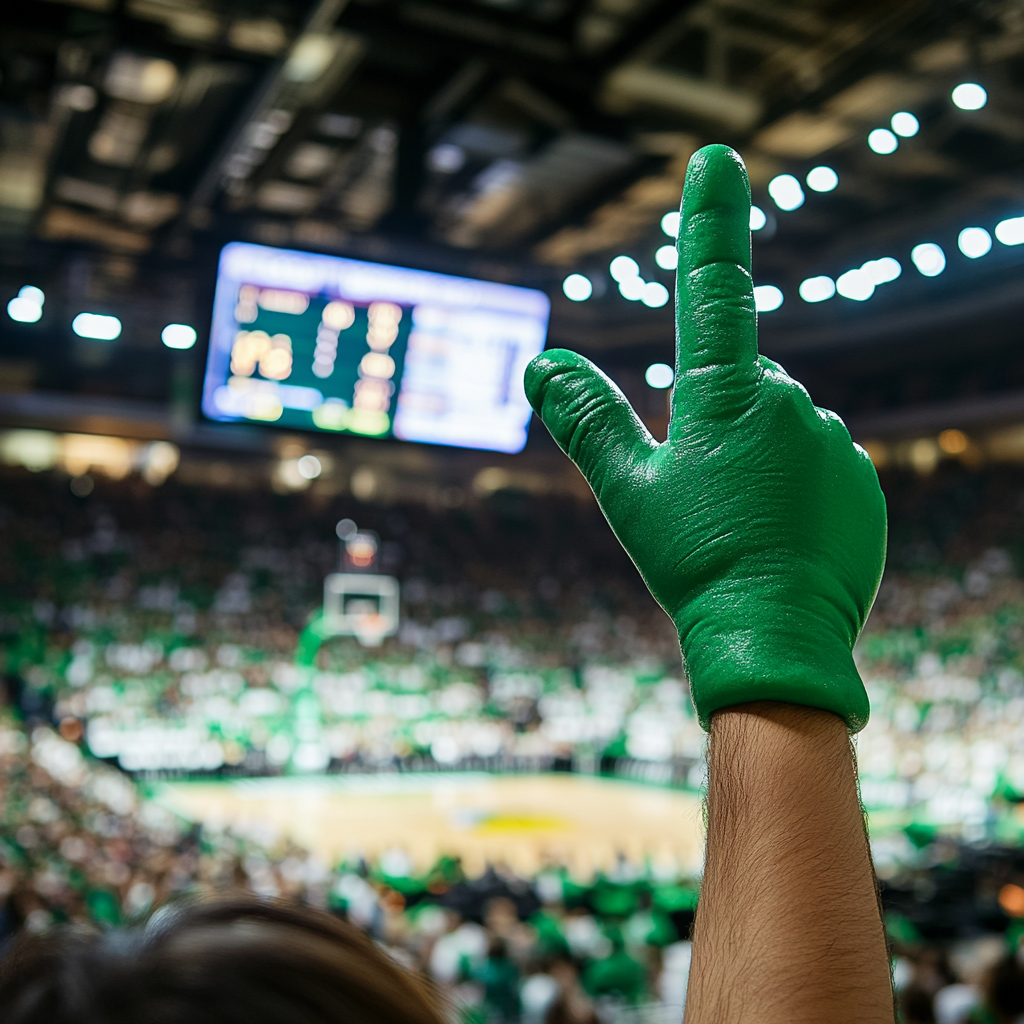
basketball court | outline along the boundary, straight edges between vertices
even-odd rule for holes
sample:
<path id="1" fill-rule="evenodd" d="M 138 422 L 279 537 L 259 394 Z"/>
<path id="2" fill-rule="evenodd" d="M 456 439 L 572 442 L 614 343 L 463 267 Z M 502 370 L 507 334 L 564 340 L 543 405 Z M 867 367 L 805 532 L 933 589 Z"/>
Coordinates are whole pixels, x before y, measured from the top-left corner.
<path id="1" fill-rule="evenodd" d="M 613 866 L 621 854 L 634 865 L 650 862 L 656 869 L 691 874 L 700 870 L 702 855 L 701 802 L 695 794 L 605 778 L 554 774 L 521 776 L 478 773 L 433 774 L 299 777 L 161 783 L 152 789 L 153 799 L 177 813 L 215 828 L 227 825 L 262 837 L 286 836 L 312 851 L 328 864 L 361 855 L 371 859 L 395 848 L 406 851 L 418 871 L 428 868 L 441 855 L 460 855 L 469 874 L 479 874 L 488 863 L 502 863 L 527 876 L 549 863 L 566 863 L 579 878 Z"/>

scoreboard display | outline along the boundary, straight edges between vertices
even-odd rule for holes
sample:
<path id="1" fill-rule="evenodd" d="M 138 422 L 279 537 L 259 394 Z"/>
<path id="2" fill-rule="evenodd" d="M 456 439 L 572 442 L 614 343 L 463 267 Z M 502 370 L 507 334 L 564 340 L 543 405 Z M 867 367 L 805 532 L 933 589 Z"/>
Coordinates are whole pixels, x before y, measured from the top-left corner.
<path id="1" fill-rule="evenodd" d="M 523 390 L 523 375 L 527 362 L 544 348 L 550 306 L 546 294 L 537 290 L 393 266 L 244 243 L 230 243 L 221 251 L 203 397 L 203 414 L 212 419 L 517 453 L 525 444 L 531 410 Z"/>

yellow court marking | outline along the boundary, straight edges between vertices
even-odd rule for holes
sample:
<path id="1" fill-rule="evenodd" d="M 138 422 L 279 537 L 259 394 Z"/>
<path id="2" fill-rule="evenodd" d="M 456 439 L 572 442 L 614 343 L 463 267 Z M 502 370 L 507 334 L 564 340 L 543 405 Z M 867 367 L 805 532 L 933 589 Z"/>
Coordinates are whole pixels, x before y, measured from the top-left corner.
<path id="1" fill-rule="evenodd" d="M 546 863 L 567 863 L 581 878 L 613 866 L 620 855 L 637 864 L 647 861 L 686 873 L 699 871 L 702 854 L 701 800 L 693 794 L 617 780 L 565 774 L 516 776 L 479 773 L 446 773 L 442 774 L 299 777 L 161 783 L 152 792 L 157 801 L 189 819 L 217 827 L 228 825 L 259 835 L 265 841 L 284 835 L 310 849 L 327 863 L 361 855 L 373 860 L 389 849 L 404 849 L 419 870 L 430 866 L 440 855 L 459 855 L 472 875 L 490 863 L 505 864 L 520 873 L 533 874 Z"/>

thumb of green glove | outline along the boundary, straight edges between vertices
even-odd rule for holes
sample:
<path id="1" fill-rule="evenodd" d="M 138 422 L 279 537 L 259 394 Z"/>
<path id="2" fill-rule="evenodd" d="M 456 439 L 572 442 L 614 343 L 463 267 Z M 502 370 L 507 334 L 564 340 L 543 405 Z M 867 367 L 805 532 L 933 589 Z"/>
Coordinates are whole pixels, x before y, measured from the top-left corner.
<path id="1" fill-rule="evenodd" d="M 564 349 L 545 352 L 530 363 L 524 383 L 530 402 L 555 439 L 587 478 L 609 523 L 656 598 L 676 624 L 696 712 L 706 729 L 715 710 L 753 700 L 773 700 L 820 708 L 841 715 L 852 732 L 866 725 L 870 706 L 851 653 L 876 594 L 884 562 L 886 537 L 885 504 L 872 463 L 835 414 L 815 407 L 805 389 L 774 362 L 758 355 L 750 256 L 750 189 L 742 159 L 726 146 L 708 146 L 692 157 L 684 186 L 678 247 L 676 376 L 667 442 L 655 442 L 617 387 L 588 360 Z"/>

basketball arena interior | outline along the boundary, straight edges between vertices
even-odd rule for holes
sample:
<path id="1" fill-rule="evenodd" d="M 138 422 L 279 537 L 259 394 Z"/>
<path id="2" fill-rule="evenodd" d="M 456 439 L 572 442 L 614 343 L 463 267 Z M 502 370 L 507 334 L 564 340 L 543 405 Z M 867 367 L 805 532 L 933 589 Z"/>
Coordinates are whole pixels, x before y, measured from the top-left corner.
<path id="1" fill-rule="evenodd" d="M 703 863 L 706 735 L 694 711 L 675 628 L 616 539 L 585 480 L 533 414 L 522 383 L 527 363 L 547 348 L 589 357 L 620 388 L 657 442 L 666 439 L 673 391 L 678 210 L 690 156 L 712 142 L 733 146 L 747 165 L 758 347 L 840 417 L 876 468 L 889 511 L 886 571 L 854 656 L 871 701 L 871 721 L 856 738 L 860 786 L 900 1004 L 907 1024 L 1011 1021 L 990 1006 L 989 972 L 1007 963 L 1024 1006 L 1024 612 L 1024 8 L 1018 0 L 770 0 L 21 0 L 0 17 L 0 946 L 71 923 L 106 928 L 141 922 L 179 898 L 237 890 L 306 903 L 346 919 L 449 994 L 465 1024 L 667 1024 L 681 1019 Z M 568 987 L 591 1016 L 559 1016 Z"/>

